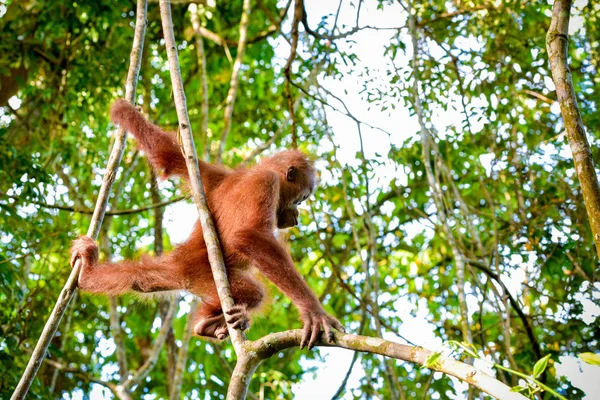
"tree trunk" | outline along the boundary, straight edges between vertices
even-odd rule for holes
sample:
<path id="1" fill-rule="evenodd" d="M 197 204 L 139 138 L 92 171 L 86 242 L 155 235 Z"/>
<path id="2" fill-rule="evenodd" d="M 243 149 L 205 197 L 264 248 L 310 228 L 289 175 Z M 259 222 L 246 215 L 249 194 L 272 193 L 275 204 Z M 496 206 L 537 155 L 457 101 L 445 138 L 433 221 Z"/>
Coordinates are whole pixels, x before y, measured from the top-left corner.
<path id="1" fill-rule="evenodd" d="M 567 60 L 568 50 L 568 28 L 570 16 L 571 0 L 555 0 L 553 7 L 552 20 L 546 38 L 546 44 L 551 66 L 551 70 L 564 123 L 583 197 L 589 219 L 597 253 L 600 257 L 600 189 L 590 147 L 587 138 L 578 105 Z"/>

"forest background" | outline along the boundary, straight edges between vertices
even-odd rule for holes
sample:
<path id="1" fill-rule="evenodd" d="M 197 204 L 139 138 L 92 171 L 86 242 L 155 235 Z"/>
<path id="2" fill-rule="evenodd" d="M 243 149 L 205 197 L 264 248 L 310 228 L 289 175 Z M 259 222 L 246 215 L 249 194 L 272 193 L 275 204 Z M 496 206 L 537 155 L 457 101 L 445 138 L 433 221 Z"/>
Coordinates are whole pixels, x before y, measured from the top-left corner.
<path id="1" fill-rule="evenodd" d="M 553 5 L 545 1 L 430 1 L 411 4 L 401 1 L 306 1 L 306 18 L 298 23 L 297 50 L 292 58 L 294 1 L 252 0 L 245 41 L 239 41 L 244 2 L 172 1 L 174 24 L 191 121 L 200 156 L 232 166 L 248 165 L 295 142 L 317 161 L 321 186 L 302 211 L 300 225 L 285 233 L 296 265 L 329 311 L 338 317 L 349 331 L 438 350 L 451 340 L 473 342 L 480 358 L 474 363 L 510 386 L 524 384 L 515 374 L 490 367 L 490 361 L 529 375 L 541 357 L 551 355 L 544 380 L 568 399 L 592 398 L 600 393 L 600 368 L 582 361 L 579 354 L 599 353 L 600 292 L 598 259 L 552 82 L 545 42 Z M 70 269 L 67 256 L 71 240 L 86 231 L 116 130 L 108 120 L 109 105 L 123 95 L 135 19 L 135 2 L 0 1 L 0 303 L 0 398 L 8 397 L 16 385 Z M 168 300 L 140 304 L 132 295 L 115 299 L 79 293 L 70 305 L 30 393 L 39 398 L 112 396 L 111 384 L 157 355 L 156 364 L 134 387 L 133 398 L 166 398 L 175 385 L 187 398 L 216 398 L 225 394 L 236 356 L 229 345 L 190 340 L 182 382 L 174 379 L 191 299 L 184 295 L 162 348 L 152 348 L 170 304 Z M 289 349 L 261 364 L 249 389 L 253 398 L 462 398 L 469 395 L 466 384 L 412 364 L 336 349 L 305 352 Z M 99 242 L 105 258 L 133 258 L 144 252 L 165 252 L 187 237 L 197 213 L 174 181 L 159 182 L 131 140 L 117 179 Z M 599 161 L 600 125 L 600 3 L 578 0 L 571 10 L 569 60 L 577 97 L 594 159 Z M 157 2 L 148 3 L 148 27 L 136 101 L 153 122 L 173 130 L 177 125 Z M 273 287 L 269 304 L 247 335 L 252 339 L 300 326 L 294 306 Z M 427 178 L 424 154 L 429 153 L 434 185 Z M 235 102 L 227 97 L 236 88 Z"/>

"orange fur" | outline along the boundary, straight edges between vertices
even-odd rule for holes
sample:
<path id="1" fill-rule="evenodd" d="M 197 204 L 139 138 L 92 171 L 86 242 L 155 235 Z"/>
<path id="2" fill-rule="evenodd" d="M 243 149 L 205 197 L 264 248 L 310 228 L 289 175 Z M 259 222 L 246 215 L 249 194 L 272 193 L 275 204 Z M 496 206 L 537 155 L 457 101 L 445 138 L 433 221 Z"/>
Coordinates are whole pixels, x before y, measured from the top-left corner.
<path id="1" fill-rule="evenodd" d="M 158 257 L 145 256 L 139 261 L 127 261 L 97 265 L 97 247 L 93 240 L 85 236 L 75 241 L 72 250 L 72 263 L 79 257 L 83 263 L 79 284 L 82 290 L 113 295 L 131 291 L 144 293 L 183 289 L 201 297 L 202 303 L 195 315 L 195 334 L 223 339 L 226 335 L 225 317 L 240 328 L 247 327 L 249 320 L 247 312 L 258 308 L 264 297 L 264 286 L 254 277 L 250 268 L 255 267 L 285 293 L 298 306 L 305 324 L 304 344 L 312 347 L 322 327 L 332 340 L 331 328 L 343 329 L 337 320 L 324 312 L 318 300 L 296 269 L 288 252 L 276 239 L 274 232 L 276 227 L 289 227 L 297 224 L 298 213 L 296 205 L 311 194 L 316 184 L 316 173 L 313 165 L 304 154 L 296 150 L 287 150 L 262 160 L 258 165 L 248 169 L 240 168 L 233 170 L 199 161 L 203 184 L 221 243 L 232 292 L 237 308 L 229 317 L 223 315 L 209 263 L 201 225 L 197 222 L 189 239 L 166 255 Z M 111 118 L 131 133 L 154 167 L 165 177 L 176 175 L 187 179 L 187 169 L 174 133 L 165 132 L 149 122 L 128 102 L 119 99 L 112 107 Z"/>

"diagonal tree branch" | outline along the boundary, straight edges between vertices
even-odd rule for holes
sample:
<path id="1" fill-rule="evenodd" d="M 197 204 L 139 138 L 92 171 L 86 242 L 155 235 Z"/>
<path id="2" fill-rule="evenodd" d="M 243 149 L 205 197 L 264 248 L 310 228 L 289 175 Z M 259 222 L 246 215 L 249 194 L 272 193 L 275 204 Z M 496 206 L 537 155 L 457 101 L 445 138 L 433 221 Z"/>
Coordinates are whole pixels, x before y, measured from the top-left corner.
<path id="1" fill-rule="evenodd" d="M 257 146 L 245 159 L 240 162 L 239 166 L 244 167 L 248 165 L 260 154 L 267 149 L 279 138 L 280 138 L 290 122 L 290 120 L 286 119 L 279 124 L 276 132 L 265 142 Z M 308 88 L 316 83 L 318 74 L 322 71 L 322 65 L 320 63 L 312 69 L 306 82 L 306 87 Z M 296 98 L 293 105 L 293 110 L 296 110 L 299 106 L 299 105 L 307 91 L 301 91 Z"/>
<path id="2" fill-rule="evenodd" d="M 75 294 L 71 302 L 69 309 L 69 314 L 67 315 L 67 319 L 64 328 L 61 332 L 62 339 L 60 345 L 60 349 L 62 353 L 65 348 L 67 341 L 65 336 L 70 332 L 73 314 L 75 309 L 77 305 L 77 295 Z M 52 375 L 49 392 L 52 393 L 54 392 L 58 378 L 60 368 L 56 367 L 55 368 Z"/>
<path id="3" fill-rule="evenodd" d="M 194 201 L 197 207 L 205 241 L 207 246 L 208 256 L 224 315 L 234 305 L 219 241 L 206 199 L 190 124 L 180 69 L 172 22 L 170 4 L 168 0 L 160 0 L 160 6 L 161 18 L 174 96 L 179 123 L 179 132 L 182 144 L 182 149 L 185 156 Z M 228 330 L 236 352 L 241 352 L 241 346 L 244 339 L 243 333 L 238 329 L 233 329 L 228 323 Z"/>
<path id="4" fill-rule="evenodd" d="M 24 399 L 45 356 L 50 342 L 56 331 L 63 315 L 77 288 L 77 284 L 81 263 L 77 261 L 61 293 L 36 345 L 26 368 L 10 400 Z M 126 132 L 120 128 L 117 133 L 108 163 L 107 168 L 87 234 L 94 239 L 98 236 L 107 206 L 109 195 L 113 185 L 119 165 L 125 149 L 126 141 Z M 143 45 L 146 30 L 147 0 L 138 0 L 137 4 L 135 32 L 132 49 L 130 56 L 130 64 L 126 84 L 126 99 L 131 102 L 135 100 L 135 95 L 142 57 Z"/>
<path id="5" fill-rule="evenodd" d="M 578 177 L 598 256 L 600 256 L 600 187 L 597 177 L 597 173 L 581 116 L 578 106 L 567 59 L 568 51 L 568 29 L 570 16 L 571 0 L 554 0 L 552 19 L 546 38 L 546 44 L 551 66 L 552 75 L 566 131 Z"/>

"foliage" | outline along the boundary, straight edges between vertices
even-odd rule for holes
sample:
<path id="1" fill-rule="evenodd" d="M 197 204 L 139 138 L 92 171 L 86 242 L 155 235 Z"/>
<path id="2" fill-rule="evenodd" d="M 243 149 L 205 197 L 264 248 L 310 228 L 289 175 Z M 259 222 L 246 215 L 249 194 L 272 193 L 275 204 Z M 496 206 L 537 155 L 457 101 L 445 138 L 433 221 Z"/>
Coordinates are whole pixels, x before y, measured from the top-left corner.
<path id="1" fill-rule="evenodd" d="M 552 360 L 577 355 L 590 364 L 598 363 L 600 325 L 584 316 L 584 303 L 598 303 L 598 261 L 551 82 L 544 41 L 551 7 L 547 2 L 419 1 L 414 6 L 419 41 L 418 66 L 424 122 L 435 140 L 433 167 L 452 233 L 467 264 L 465 286 L 457 285 L 455 260 L 439 217 L 426 176 L 414 106 L 412 56 L 406 10 L 397 1 L 343 2 L 344 19 L 306 2 L 310 34 L 303 26 L 292 76 L 300 148 L 316 157 L 322 184 L 302 213 L 300 226 L 287 232 L 291 253 L 300 270 L 330 312 L 338 316 L 350 331 L 421 342 L 404 320 L 424 317 L 438 342 L 461 341 L 458 290 L 466 292 L 476 356 L 541 381 L 568 399 L 580 399 L 583 393 L 565 379 L 557 376 Z M 0 92 L 15 86 L 9 100 L 0 95 L 0 335 L 0 398 L 11 395 L 68 273 L 68 249 L 72 239 L 86 231 L 90 215 L 56 209 L 53 204 L 79 210 L 93 208 L 115 130 L 108 120 L 109 105 L 123 94 L 134 19 L 135 2 L 0 1 Z M 224 161 L 232 167 L 247 159 L 253 150 L 273 139 L 265 153 L 290 146 L 291 138 L 283 70 L 288 54 L 293 5 L 281 27 L 277 23 L 283 3 L 272 0 L 252 1 L 248 43 Z M 52 398 L 103 389 L 90 378 L 119 383 L 118 366 L 106 297 L 80 294 L 71 306 L 49 350 L 49 358 L 69 367 L 54 378 L 55 368 L 45 362 L 31 390 L 33 398 Z M 575 7 L 569 52 L 574 81 L 595 161 L 600 160 L 600 78 L 600 7 L 592 1 Z M 347 398 L 392 398 L 392 390 L 409 398 L 462 396 L 466 388 L 427 370 L 360 354 L 356 368 L 361 375 L 345 391 Z M 173 130 L 176 123 L 157 4 L 149 3 L 146 62 L 138 89 L 138 103 L 147 105 L 151 120 Z M 181 392 L 189 398 L 223 398 L 235 358 L 230 346 L 192 339 Z M 156 304 L 126 296 L 117 300 L 130 371 L 143 364 L 160 325 Z M 306 361 L 320 354 L 287 350 L 260 365 L 249 390 L 266 398 L 290 398 L 291 386 L 311 374 Z M 193 132 L 198 136 L 201 130 L 201 71 L 187 4 L 177 1 L 172 10 Z M 219 147 L 231 67 L 224 47 L 204 37 L 209 103 L 209 138 L 212 157 Z M 109 218 L 106 222 L 113 257 L 136 257 L 153 249 L 154 215 L 152 210 Z M 121 210 L 150 205 L 153 182 L 146 162 L 131 143 L 123 161 L 110 209 Z M 227 50 L 235 57 L 242 0 L 200 4 L 201 24 L 228 42 Z M 256 317 L 248 336 L 255 339 L 271 332 L 299 327 L 296 309 L 273 287 L 264 313 Z M 167 354 L 163 351 L 156 367 L 134 392 L 135 398 L 168 397 Z M 356 12 L 394 16 L 392 26 L 360 20 L 354 30 Z M 159 185 L 162 200 L 181 194 L 177 184 L 167 182 Z M 519 376 L 498 368 L 496 377 L 512 386 L 519 385 Z M 181 311 L 172 325 L 177 339 L 181 339 L 187 314 Z M 384 42 L 376 62 L 366 59 L 364 47 Z M 335 82 L 358 82 L 356 93 Z M 266 38 L 258 38 L 274 23 L 278 27 Z M 512 305 L 501 284 L 516 302 Z M 173 239 L 166 234 L 167 251 Z"/>

